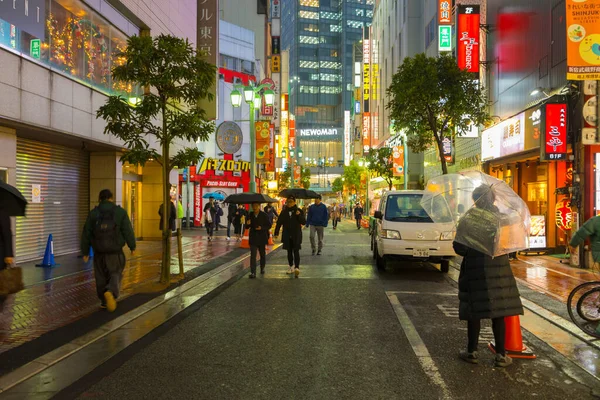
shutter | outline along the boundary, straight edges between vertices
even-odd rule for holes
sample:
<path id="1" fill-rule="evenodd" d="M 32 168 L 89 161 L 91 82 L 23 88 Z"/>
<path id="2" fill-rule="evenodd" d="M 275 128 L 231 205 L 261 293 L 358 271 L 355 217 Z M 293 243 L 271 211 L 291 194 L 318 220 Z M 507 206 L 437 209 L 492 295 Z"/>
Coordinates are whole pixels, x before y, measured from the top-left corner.
<path id="1" fill-rule="evenodd" d="M 29 203 L 26 212 L 26 217 L 18 217 L 16 227 L 16 252 L 19 262 L 42 258 L 46 247 L 48 235 L 53 234 L 54 250 L 55 255 L 67 254 L 79 251 L 80 236 L 89 208 L 89 154 L 84 151 L 58 145 L 25 139 L 17 138 L 17 165 L 16 180 L 17 186 Z M 32 184 L 41 185 L 41 203 L 32 203 Z"/>

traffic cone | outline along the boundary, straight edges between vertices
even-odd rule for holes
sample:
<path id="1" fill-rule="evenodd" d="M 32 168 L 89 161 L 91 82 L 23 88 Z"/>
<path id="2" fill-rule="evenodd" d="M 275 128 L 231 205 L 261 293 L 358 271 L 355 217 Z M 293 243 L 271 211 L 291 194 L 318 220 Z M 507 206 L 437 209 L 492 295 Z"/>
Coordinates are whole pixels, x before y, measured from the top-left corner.
<path id="1" fill-rule="evenodd" d="M 268 245 L 274 245 L 273 237 L 272 234 L 271 230 L 269 230 L 269 234 Z"/>
<path id="2" fill-rule="evenodd" d="M 249 229 L 245 229 L 244 232 L 243 236 L 240 246 L 240 248 L 250 249 L 249 240 Z"/>
<path id="3" fill-rule="evenodd" d="M 506 354 L 512 358 L 531 359 L 535 359 L 536 355 L 523 344 L 519 315 L 516 316 L 511 316 L 505 317 L 505 323 L 506 327 L 505 336 L 505 346 Z M 490 342 L 489 345 L 490 350 L 495 354 L 494 342 Z"/>
<path id="4" fill-rule="evenodd" d="M 59 264 L 56 264 L 54 259 L 53 244 L 53 237 L 51 233 L 48 238 L 47 245 L 45 251 L 43 260 L 41 264 L 38 264 L 35 266 L 40 267 L 54 267 L 58 265 Z"/>

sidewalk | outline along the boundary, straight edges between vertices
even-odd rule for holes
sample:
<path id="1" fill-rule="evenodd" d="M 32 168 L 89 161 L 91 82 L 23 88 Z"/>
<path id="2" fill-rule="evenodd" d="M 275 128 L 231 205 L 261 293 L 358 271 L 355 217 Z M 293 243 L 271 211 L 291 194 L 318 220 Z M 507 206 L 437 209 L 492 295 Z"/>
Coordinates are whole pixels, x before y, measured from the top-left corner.
<path id="1" fill-rule="evenodd" d="M 36 268 L 34 263 L 20 264 L 24 271 L 25 289 L 5 301 L 0 312 L 0 354 L 33 340 L 46 333 L 69 324 L 99 310 L 99 301 L 96 294 L 92 263 L 85 264 L 77 255 L 57 256 L 57 263 L 62 264 L 52 269 Z M 159 277 L 162 249 L 161 241 L 140 241 L 134 257 L 126 252 L 127 261 L 123 275 L 121 300 L 136 293 L 136 289 L 145 283 L 157 281 Z M 186 233 L 183 239 L 184 271 L 188 272 L 239 247 L 238 242 L 229 242 L 219 235 L 212 244 L 207 242 L 203 231 L 196 230 Z M 179 271 L 177 255 L 176 239 L 173 237 L 171 272 L 176 275 Z"/>

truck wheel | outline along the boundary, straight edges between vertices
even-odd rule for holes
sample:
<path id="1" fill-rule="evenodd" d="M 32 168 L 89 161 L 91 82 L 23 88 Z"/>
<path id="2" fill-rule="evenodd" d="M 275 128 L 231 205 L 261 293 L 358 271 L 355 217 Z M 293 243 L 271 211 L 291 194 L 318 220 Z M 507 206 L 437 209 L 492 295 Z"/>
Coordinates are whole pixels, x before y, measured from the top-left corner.
<path id="1" fill-rule="evenodd" d="M 440 267 L 441 267 L 440 269 L 442 273 L 447 273 L 449 272 L 450 264 L 450 260 L 441 260 Z"/>

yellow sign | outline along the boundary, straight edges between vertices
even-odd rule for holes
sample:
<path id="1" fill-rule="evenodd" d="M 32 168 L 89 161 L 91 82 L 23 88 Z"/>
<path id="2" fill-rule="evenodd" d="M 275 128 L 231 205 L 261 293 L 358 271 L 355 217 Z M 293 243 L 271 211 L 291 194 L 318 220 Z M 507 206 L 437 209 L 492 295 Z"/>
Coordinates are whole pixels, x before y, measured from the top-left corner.
<path id="1" fill-rule="evenodd" d="M 567 79 L 572 80 L 600 80 L 600 0 L 566 0 L 567 56 Z"/>
<path id="2" fill-rule="evenodd" d="M 220 171 L 237 172 L 245 172 L 250 170 L 250 162 L 244 161 L 239 161 L 209 158 L 205 158 L 202 162 L 199 172 L 200 174 L 208 170 Z"/>
<path id="3" fill-rule="evenodd" d="M 370 64 L 364 64 L 363 69 L 363 100 L 366 101 L 370 99 L 370 89 L 371 79 L 370 68 Z"/>
<path id="4" fill-rule="evenodd" d="M 377 64 L 372 64 L 371 77 L 371 84 L 372 88 L 371 93 L 372 91 L 371 96 L 373 100 L 377 100 L 379 87 L 378 88 L 379 82 L 379 65 Z"/>
<path id="5" fill-rule="evenodd" d="M 271 71 L 274 73 L 279 73 L 281 70 L 281 56 L 279 55 L 273 55 L 271 59 Z"/>

